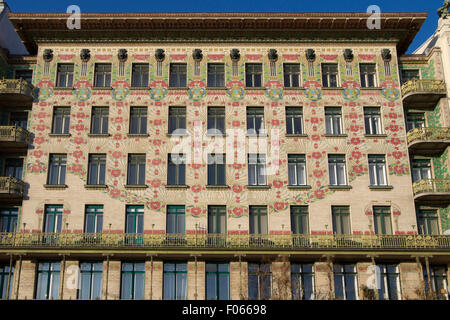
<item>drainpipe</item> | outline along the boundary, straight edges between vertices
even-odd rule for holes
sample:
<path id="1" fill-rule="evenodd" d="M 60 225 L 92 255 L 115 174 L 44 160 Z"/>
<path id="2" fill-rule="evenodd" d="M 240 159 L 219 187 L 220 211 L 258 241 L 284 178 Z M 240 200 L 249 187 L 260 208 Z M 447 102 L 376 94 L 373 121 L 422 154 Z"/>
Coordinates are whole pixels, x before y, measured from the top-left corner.
<path id="1" fill-rule="evenodd" d="M 109 259 L 110 255 L 107 254 L 106 256 L 107 258 L 107 264 L 106 277 L 106 281 L 105 296 L 105 300 L 108 300 L 108 292 L 109 276 Z"/>
<path id="2" fill-rule="evenodd" d="M 63 258 L 63 265 L 61 269 L 62 273 L 62 277 L 61 282 L 62 282 L 60 288 L 60 293 L 59 295 L 61 300 L 63 300 L 64 285 L 65 275 L 65 254 L 62 254 Z"/>
<path id="3" fill-rule="evenodd" d="M 8 278 L 7 289 L 6 300 L 9 300 L 10 296 L 9 298 L 10 287 L 11 273 L 11 271 L 13 258 L 11 253 L 10 255 L 10 260 L 9 269 Z"/>
<path id="4" fill-rule="evenodd" d="M 425 256 L 425 262 L 426 266 L 427 276 L 428 288 L 430 292 L 431 289 L 430 275 L 429 262 L 429 256 Z"/>
<path id="5" fill-rule="evenodd" d="M 375 280 L 375 299 L 378 300 L 379 300 L 379 295 L 378 288 L 377 283 L 378 285 L 377 277 Z M 372 255 L 371 258 L 372 265 L 376 268 L 374 269 L 377 270 L 376 267 L 375 256 Z"/>
<path id="6" fill-rule="evenodd" d="M 22 255 L 19 255 L 19 269 L 17 283 L 16 296 L 16 300 L 18 300 L 19 292 L 20 279 L 22 266 Z"/>

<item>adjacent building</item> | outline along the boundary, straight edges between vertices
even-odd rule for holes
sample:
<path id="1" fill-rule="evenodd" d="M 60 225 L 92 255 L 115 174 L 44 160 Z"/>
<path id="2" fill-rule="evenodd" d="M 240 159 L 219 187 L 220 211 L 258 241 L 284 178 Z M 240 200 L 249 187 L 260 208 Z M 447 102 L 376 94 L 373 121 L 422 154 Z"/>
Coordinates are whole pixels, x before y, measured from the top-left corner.
<path id="1" fill-rule="evenodd" d="M 447 280 L 450 271 L 449 200 L 447 150 L 449 144 L 447 90 L 442 49 L 434 48 L 426 54 L 404 55 L 427 15 L 423 13 L 382 13 L 380 29 L 367 29 L 367 13 L 148 13 L 82 14 L 81 29 L 67 29 L 67 14 L 45 13 L 10 13 L 8 17 L 29 53 L 20 56 L 1 51 L 0 105 L 4 124 L 1 140 L 5 192 L 1 208 L 0 263 L 0 292 L 5 299 L 393 299 L 449 298 Z"/>

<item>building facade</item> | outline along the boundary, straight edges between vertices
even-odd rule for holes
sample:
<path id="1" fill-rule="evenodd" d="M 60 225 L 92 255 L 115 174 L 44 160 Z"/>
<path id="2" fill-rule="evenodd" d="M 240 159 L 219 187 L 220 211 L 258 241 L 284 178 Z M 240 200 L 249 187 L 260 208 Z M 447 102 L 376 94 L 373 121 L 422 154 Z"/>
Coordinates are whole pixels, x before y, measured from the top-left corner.
<path id="1" fill-rule="evenodd" d="M 367 29 L 367 14 L 348 13 L 336 14 L 83 14 L 80 30 L 66 29 L 67 14 L 10 13 L 9 18 L 31 56 L 2 55 L 3 73 L 8 79 L 20 76 L 19 69 L 32 70 L 32 84 L 27 92 L 9 92 L 8 83 L 26 83 L 22 80 L 1 80 L 2 113 L 28 112 L 22 126 L 32 133 L 21 153 L 4 148 L 5 157 L 23 158 L 22 188 L 15 203 L 5 196 L 0 247 L 3 299 L 407 299 L 430 297 L 435 292 L 438 298 L 447 299 L 450 237 L 444 234 L 449 228 L 447 174 L 447 92 L 440 49 L 434 49 L 430 55 L 403 55 L 427 15 L 422 13 L 382 14 L 381 29 Z M 421 71 L 420 81 L 411 76 L 418 67 Z M 5 180 L 11 176 L 5 163 Z M 3 221 L 14 221 L 5 230 Z"/>

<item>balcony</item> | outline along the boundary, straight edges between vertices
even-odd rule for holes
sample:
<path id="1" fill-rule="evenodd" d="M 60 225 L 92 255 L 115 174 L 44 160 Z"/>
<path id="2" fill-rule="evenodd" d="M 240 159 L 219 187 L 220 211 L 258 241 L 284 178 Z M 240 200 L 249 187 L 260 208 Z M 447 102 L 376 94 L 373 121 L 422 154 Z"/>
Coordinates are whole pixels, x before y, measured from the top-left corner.
<path id="1" fill-rule="evenodd" d="M 450 204 L 450 179 L 423 179 L 413 183 L 413 189 L 414 199 L 422 203 L 439 204 Z"/>
<path id="2" fill-rule="evenodd" d="M 63 249 L 75 251 L 80 250 L 117 250 L 131 249 L 150 250 L 179 251 L 192 252 L 192 250 L 213 251 L 228 251 L 247 250 L 251 251 L 264 250 L 272 250 L 276 251 L 291 250 L 307 251 L 348 249 L 349 250 L 399 250 L 403 251 L 432 250 L 450 250 L 450 236 L 438 235 L 311 235 L 266 235 L 212 234 L 115 234 L 108 233 L 104 234 L 98 233 L 94 234 L 76 233 L 0 233 L 0 249 L 38 250 L 42 249 L 47 251 L 54 248 L 56 253 Z"/>
<path id="3" fill-rule="evenodd" d="M 441 98 L 446 96 L 446 88 L 444 80 L 421 80 L 415 79 L 406 82 L 402 85 L 401 89 L 403 98 L 403 103 L 405 107 L 424 108 L 433 108 L 439 100 Z"/>
<path id="4" fill-rule="evenodd" d="M 450 127 L 428 127 L 426 128 L 417 128 L 410 130 L 407 134 L 408 146 L 409 150 L 415 154 L 432 155 L 436 155 L 442 153 L 450 143 Z"/>
<path id="5" fill-rule="evenodd" d="M 34 92 L 34 86 L 30 84 L 26 81 L 22 79 L 0 79 L 0 105 L 20 105 L 29 104 L 33 101 L 35 97 Z"/>
<path id="6" fill-rule="evenodd" d="M 5 148 L 27 148 L 30 140 L 30 135 L 29 131 L 21 127 L 17 126 L 0 126 L 0 147 Z"/>
<path id="7" fill-rule="evenodd" d="M 14 177 L 0 177 L 0 200 L 19 200 L 23 198 L 24 188 L 24 182 L 21 180 Z"/>

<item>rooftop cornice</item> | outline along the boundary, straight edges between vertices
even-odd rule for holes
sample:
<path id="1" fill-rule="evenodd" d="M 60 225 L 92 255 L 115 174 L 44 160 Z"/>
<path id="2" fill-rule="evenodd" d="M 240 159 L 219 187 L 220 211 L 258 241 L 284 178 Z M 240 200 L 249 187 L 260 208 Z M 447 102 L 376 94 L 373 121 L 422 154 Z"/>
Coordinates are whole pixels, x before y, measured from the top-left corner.
<path id="1" fill-rule="evenodd" d="M 353 41 L 383 41 L 396 42 L 399 53 L 404 53 L 427 17 L 427 13 L 381 13 L 381 29 L 367 29 L 367 20 L 372 15 L 367 13 L 308 13 L 304 12 L 290 13 L 248 13 L 81 13 L 81 30 L 68 30 L 66 23 L 71 14 L 63 13 L 10 13 L 9 17 L 19 35 L 31 54 L 36 54 L 38 42 L 101 42 L 157 41 L 166 42 L 172 40 L 176 42 L 201 40 L 248 41 L 308 41 L 326 40 Z"/>

